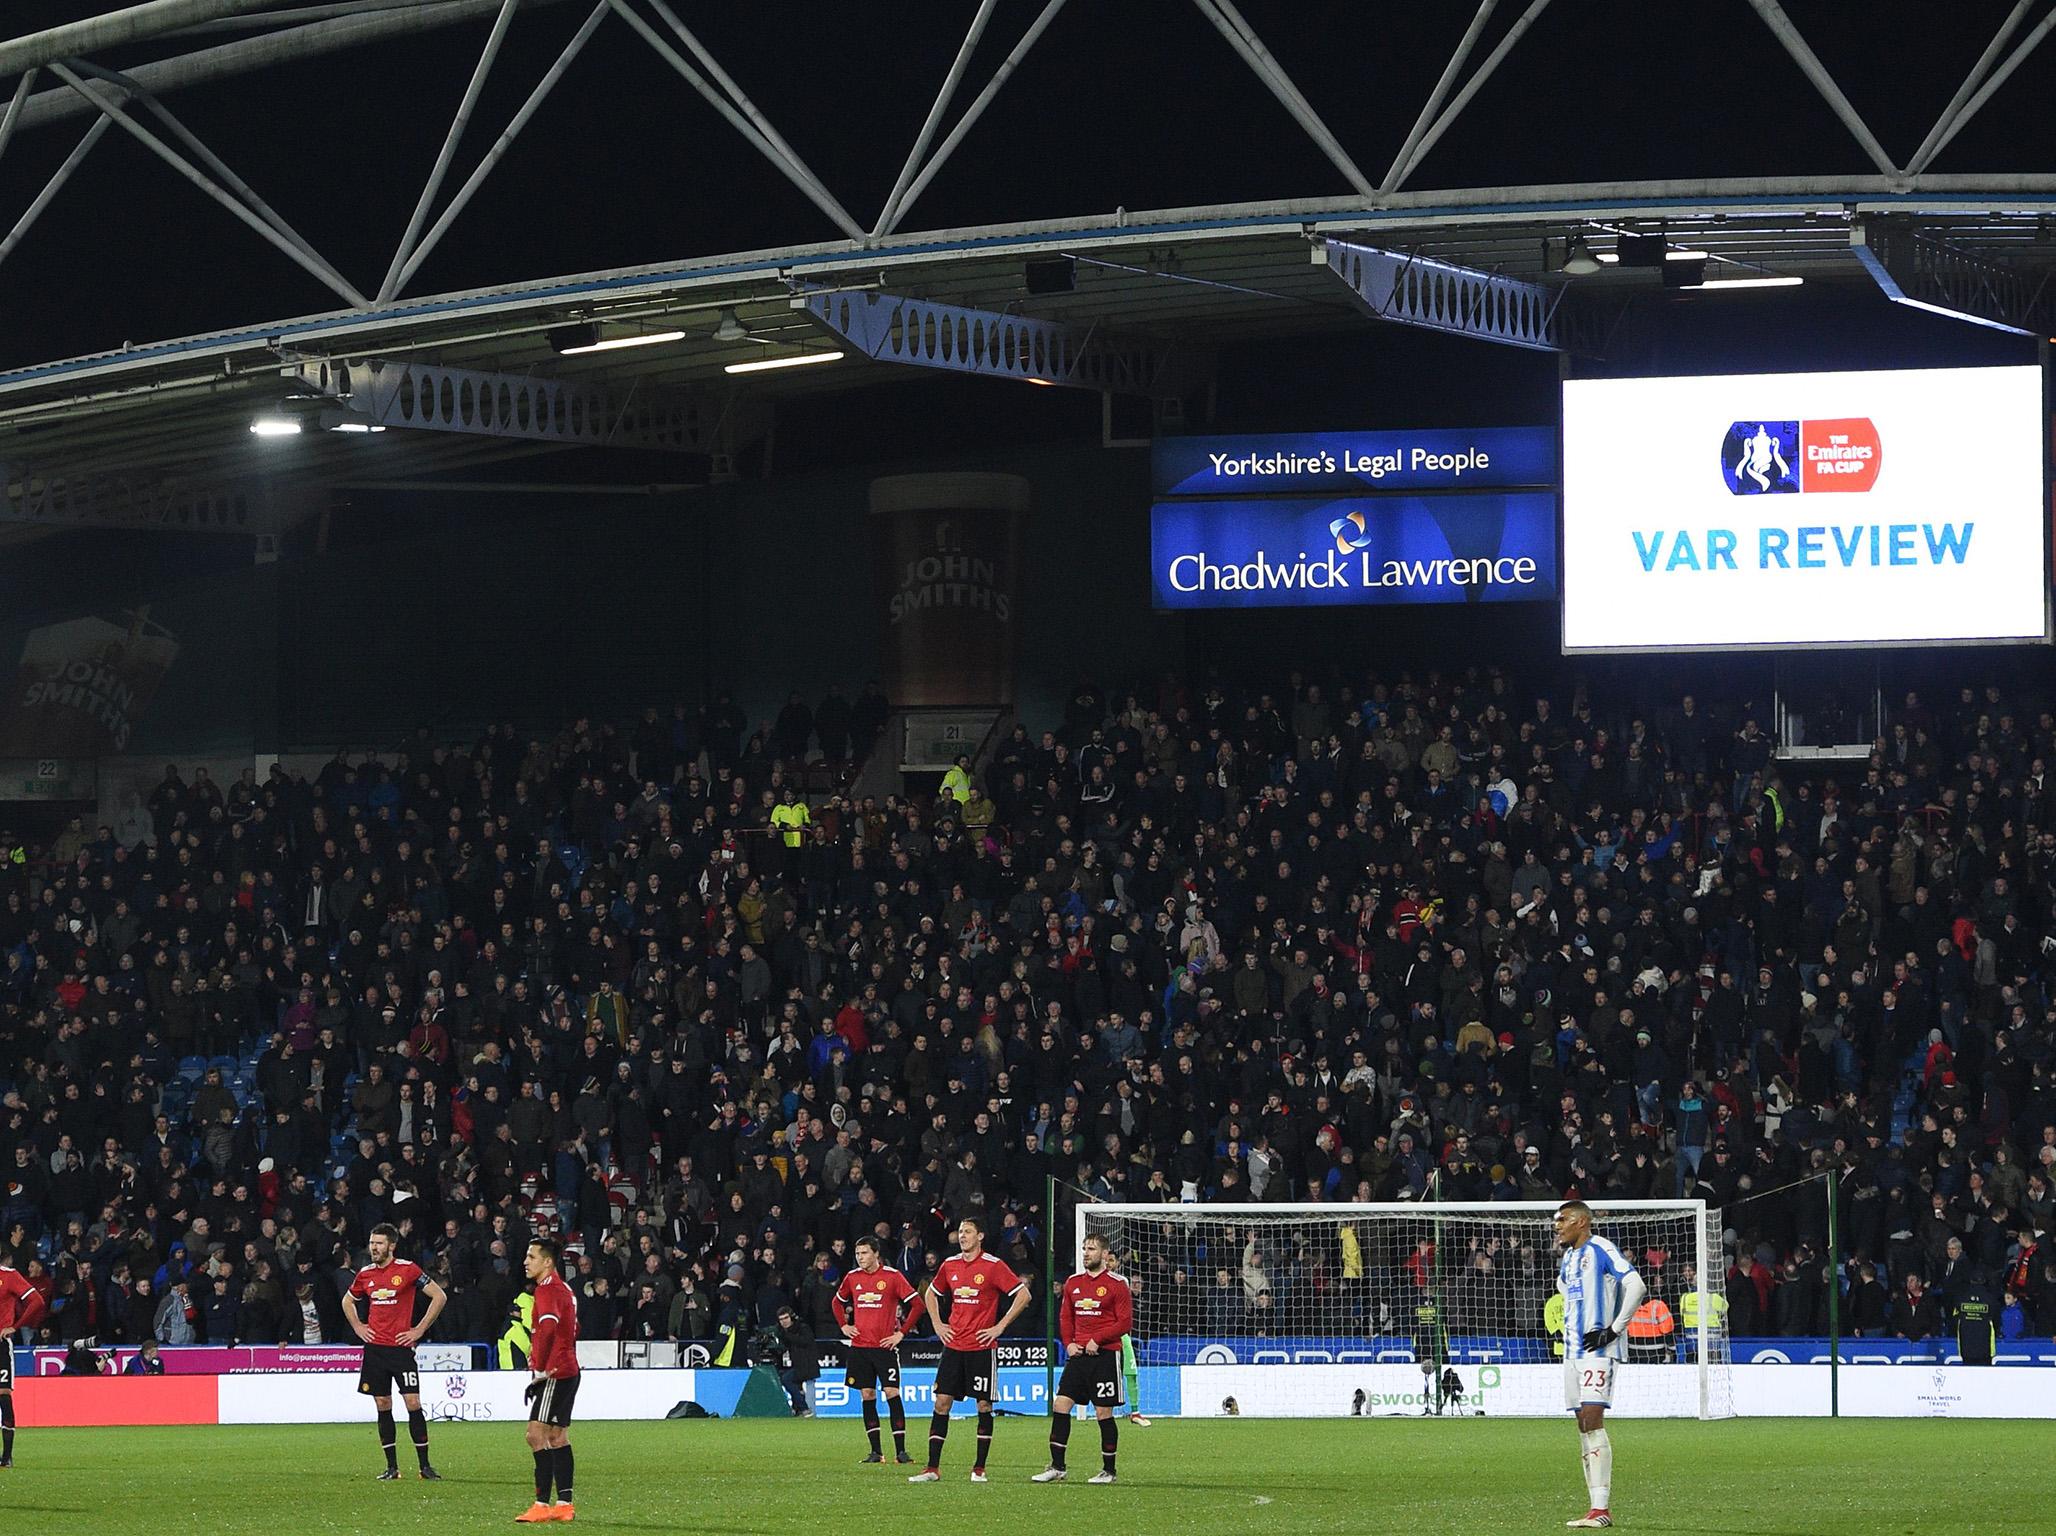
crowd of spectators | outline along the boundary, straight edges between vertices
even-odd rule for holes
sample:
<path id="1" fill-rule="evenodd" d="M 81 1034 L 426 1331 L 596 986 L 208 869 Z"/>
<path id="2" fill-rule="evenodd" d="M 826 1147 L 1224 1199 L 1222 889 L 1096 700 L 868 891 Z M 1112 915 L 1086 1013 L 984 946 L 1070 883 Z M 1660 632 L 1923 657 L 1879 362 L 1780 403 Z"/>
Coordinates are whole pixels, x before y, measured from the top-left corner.
<path id="1" fill-rule="evenodd" d="M 52 1302 L 52 1340 L 347 1341 L 336 1288 L 379 1221 L 452 1292 L 438 1335 L 490 1340 L 505 1326 L 530 1231 L 566 1233 L 585 1337 L 710 1340 L 796 1317 L 833 1337 L 827 1302 L 862 1233 L 912 1276 L 931 1272 L 953 1216 L 982 1210 L 998 1252 L 1033 1274 L 1053 1225 L 1067 1252 L 1071 1201 L 1506 1199 L 1702 1196 L 1726 1211 L 1732 1331 L 1810 1335 L 1825 1330 L 1828 1167 L 1841 1170 L 1844 1323 L 1861 1334 L 1939 1334 L 1969 1286 L 1987 1286 L 2004 1333 L 2054 1333 L 2056 782 L 2056 716 L 1984 688 L 1898 701 L 1869 759 L 1793 768 L 1739 700 L 1538 694 L 1484 669 L 1384 679 L 1291 676 L 1268 689 L 1164 680 L 1116 697 L 1083 683 L 1050 728 L 1020 726 L 931 795 L 802 794 L 803 758 L 860 761 L 887 720 L 878 690 L 789 706 L 754 733 L 731 701 L 525 736 L 505 725 L 463 745 L 429 738 L 223 785 L 170 767 L 124 835 L 75 823 L 49 847 L 0 846 L 0 1243 Z M 1189 1306 L 1196 1327 L 1263 1330 L 1270 1305 L 1226 1267 L 1136 1279 L 1225 1293 Z M 1365 1256 L 1372 1285 L 1420 1283 L 1405 1250 Z"/>

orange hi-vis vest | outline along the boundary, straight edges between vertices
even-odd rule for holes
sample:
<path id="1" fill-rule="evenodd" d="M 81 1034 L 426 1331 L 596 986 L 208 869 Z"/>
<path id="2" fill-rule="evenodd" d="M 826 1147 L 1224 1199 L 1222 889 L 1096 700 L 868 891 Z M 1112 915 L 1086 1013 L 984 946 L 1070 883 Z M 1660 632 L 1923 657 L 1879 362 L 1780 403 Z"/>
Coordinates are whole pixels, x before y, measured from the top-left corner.
<path id="1" fill-rule="evenodd" d="M 1626 1329 L 1629 1340 L 1644 1342 L 1658 1341 L 1670 1337 L 1675 1331 L 1675 1320 L 1667 1303 L 1658 1298 L 1648 1298 L 1637 1308 Z"/>

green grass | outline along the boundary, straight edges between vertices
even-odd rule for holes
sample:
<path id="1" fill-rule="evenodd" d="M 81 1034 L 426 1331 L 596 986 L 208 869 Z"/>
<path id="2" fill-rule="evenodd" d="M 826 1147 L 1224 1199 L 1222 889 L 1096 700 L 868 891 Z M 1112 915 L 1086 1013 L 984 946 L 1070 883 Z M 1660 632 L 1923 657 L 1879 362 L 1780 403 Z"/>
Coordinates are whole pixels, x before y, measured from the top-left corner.
<path id="1" fill-rule="evenodd" d="M 1084 1487 L 1098 1463 L 1096 1432 L 1081 1420 L 1072 1436 L 1073 1483 L 1039 1488 L 1024 1481 L 1045 1462 L 1045 1422 L 1006 1417 L 998 1427 L 990 1486 L 970 1486 L 971 1424 L 953 1423 L 943 1484 L 910 1488 L 897 1467 L 858 1466 L 863 1434 L 855 1421 L 597 1423 L 575 1427 L 579 1526 L 597 1531 L 708 1531 L 730 1536 L 872 1536 L 985 1529 L 1022 1536 L 1080 1528 L 1148 1536 L 1169 1533 L 1407 1532 L 1409 1536 L 1557 1531 L 1585 1505 L 1571 1423 L 1506 1420 L 1192 1421 L 1123 1428 L 1120 1486 Z M 0 1520 L 10 1532 L 197 1532 L 218 1536 L 504 1529 L 531 1498 L 530 1462 L 518 1425 L 437 1425 L 432 1452 L 446 1482 L 373 1483 L 379 1457 L 370 1426 L 23 1431 L 14 1469 L 0 1473 Z M 1751 1536 L 2008 1532 L 2042 1528 L 2055 1487 L 2045 1423 L 1759 1420 L 1755 1422 L 1617 1422 L 1614 1506 L 1622 1529 L 1653 1533 L 1747 1533 Z"/>

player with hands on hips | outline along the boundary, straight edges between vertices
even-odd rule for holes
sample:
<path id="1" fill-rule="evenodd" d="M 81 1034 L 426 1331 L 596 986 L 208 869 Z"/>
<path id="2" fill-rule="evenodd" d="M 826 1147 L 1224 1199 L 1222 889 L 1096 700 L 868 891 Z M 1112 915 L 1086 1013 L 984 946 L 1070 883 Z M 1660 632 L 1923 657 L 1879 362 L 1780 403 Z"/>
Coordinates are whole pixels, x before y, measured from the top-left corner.
<path id="1" fill-rule="evenodd" d="M 1554 1216 L 1555 1235 L 1562 1250 L 1557 1287 L 1564 1300 L 1566 1408 L 1577 1415 L 1583 1472 L 1590 1499 L 1586 1516 L 1566 1522 L 1570 1528 L 1604 1528 L 1612 1526 L 1609 1505 L 1613 1453 L 1603 1417 L 1613 1401 L 1616 1367 L 1625 1356 L 1624 1336 L 1629 1322 L 1648 1293 L 1640 1273 L 1611 1241 L 1593 1232 L 1593 1212 L 1585 1202 L 1573 1200 L 1562 1205 Z"/>
<path id="2" fill-rule="evenodd" d="M 1115 1414 L 1122 1400 L 1121 1343 L 1133 1325 L 1133 1302 L 1129 1283 L 1109 1266 L 1110 1249 L 1106 1239 L 1094 1234 L 1083 1241 L 1083 1269 L 1063 1283 L 1058 1332 L 1068 1358 L 1052 1404 L 1049 1465 L 1030 1480 L 1039 1483 L 1061 1482 L 1067 1477 L 1066 1457 L 1073 1405 L 1080 1400 L 1092 1403 L 1100 1428 L 1102 1470 L 1087 1481 L 1100 1486 L 1115 1483 L 1119 1420 Z"/>

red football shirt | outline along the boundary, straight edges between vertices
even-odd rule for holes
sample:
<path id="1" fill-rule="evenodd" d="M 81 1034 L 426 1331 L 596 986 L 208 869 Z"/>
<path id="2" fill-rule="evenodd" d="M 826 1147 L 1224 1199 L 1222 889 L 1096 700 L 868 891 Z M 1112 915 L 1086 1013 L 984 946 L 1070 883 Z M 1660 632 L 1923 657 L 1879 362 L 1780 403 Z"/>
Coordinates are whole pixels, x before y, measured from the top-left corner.
<path id="1" fill-rule="evenodd" d="M 402 1333 L 413 1326 L 416 1290 L 423 1273 L 417 1264 L 404 1260 L 395 1260 L 383 1266 L 367 1266 L 359 1270 L 350 1288 L 351 1295 L 368 1301 L 366 1322 L 372 1345 L 397 1346 Z"/>
<path id="2" fill-rule="evenodd" d="M 580 1374 L 576 1351 L 577 1335 L 577 1312 L 575 1295 L 559 1272 L 537 1282 L 534 1289 L 535 1304 L 530 1353 L 530 1367 L 556 1381 L 574 1378 Z"/>
<path id="3" fill-rule="evenodd" d="M 874 1349 L 884 1347 L 884 1338 L 901 1330 L 901 1320 L 907 1307 L 917 1293 L 899 1270 L 885 1265 L 870 1273 L 855 1267 L 846 1274 L 831 1304 L 838 1325 L 854 1325 L 856 1332 L 852 1344 L 856 1348 Z"/>
<path id="4" fill-rule="evenodd" d="M 1059 1335 L 1067 1351 L 1074 1351 L 1093 1341 L 1103 1348 L 1117 1345 L 1121 1337 L 1132 1330 L 1132 1293 L 1126 1280 L 1107 1269 L 1096 1275 L 1080 1271 L 1063 1284 L 1059 1320 Z"/>
<path id="5" fill-rule="evenodd" d="M 35 1327 L 46 1311 L 46 1304 L 40 1292 L 15 1269 L 0 1265 L 0 1330 L 15 1329 L 26 1331 Z"/>
<path id="6" fill-rule="evenodd" d="M 975 1334 L 997 1324 L 1001 1298 L 1017 1289 L 1021 1281 L 1005 1262 L 991 1255 L 982 1253 L 971 1258 L 951 1257 L 940 1266 L 933 1286 L 939 1295 L 950 1297 L 951 1305 L 948 1318 L 953 1348 L 972 1352 L 990 1347 L 977 1342 Z"/>

